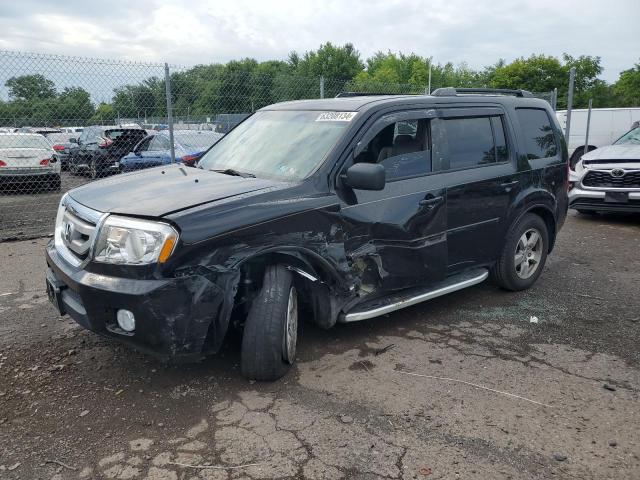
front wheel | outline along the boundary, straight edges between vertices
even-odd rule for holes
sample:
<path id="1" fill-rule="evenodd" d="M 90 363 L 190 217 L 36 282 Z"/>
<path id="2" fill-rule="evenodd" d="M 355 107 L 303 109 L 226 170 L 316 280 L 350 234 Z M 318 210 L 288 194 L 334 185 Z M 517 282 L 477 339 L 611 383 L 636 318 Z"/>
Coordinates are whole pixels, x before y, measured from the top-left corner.
<path id="1" fill-rule="evenodd" d="M 516 291 L 527 289 L 531 287 L 542 273 L 546 260 L 549 242 L 547 226 L 541 217 L 532 213 L 528 213 L 512 226 L 508 234 L 500 257 L 491 271 L 493 280 L 501 287 L 507 290 Z"/>
<path id="2" fill-rule="evenodd" d="M 285 375 L 295 360 L 297 340 L 298 320 L 298 295 L 297 290 L 293 283 L 292 273 L 281 265 L 273 265 L 266 268 L 261 290 L 253 301 L 245 323 L 242 340 L 241 357 L 241 367 L 243 375 L 248 378 L 263 381 L 273 381 Z"/>

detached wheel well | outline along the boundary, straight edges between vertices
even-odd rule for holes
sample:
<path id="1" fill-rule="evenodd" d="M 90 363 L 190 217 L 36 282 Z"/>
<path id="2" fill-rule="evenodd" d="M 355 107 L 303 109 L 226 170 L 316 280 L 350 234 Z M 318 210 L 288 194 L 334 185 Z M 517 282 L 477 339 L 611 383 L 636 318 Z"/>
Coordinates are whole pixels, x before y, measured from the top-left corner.
<path id="1" fill-rule="evenodd" d="M 555 244 L 556 234 L 556 223 L 554 215 L 547 209 L 543 207 L 536 207 L 525 213 L 531 213 L 541 217 L 544 221 L 547 227 L 548 235 L 549 239 L 548 254 L 552 251 Z"/>
<path id="2" fill-rule="evenodd" d="M 337 319 L 339 310 L 339 303 L 333 291 L 336 286 L 335 273 L 328 271 L 321 264 L 296 253 L 270 252 L 246 260 L 240 267 L 241 276 L 239 284 L 239 290 L 235 300 L 233 317 L 235 325 L 239 326 L 244 323 L 244 319 L 249 312 L 252 302 L 257 296 L 261 289 L 265 272 L 269 266 L 280 265 L 287 267 L 291 267 L 294 283 L 299 292 L 299 300 L 302 308 L 311 313 L 315 323 L 322 328 L 329 328 L 334 325 Z M 299 272 L 307 273 L 312 278 L 308 278 Z"/>
<path id="3" fill-rule="evenodd" d="M 571 169 L 574 169 L 581 155 L 583 155 L 584 151 L 584 145 L 576 148 L 572 154 L 570 158 L 570 165 Z M 587 152 L 597 149 L 597 147 L 593 145 L 588 145 L 587 150 Z"/>

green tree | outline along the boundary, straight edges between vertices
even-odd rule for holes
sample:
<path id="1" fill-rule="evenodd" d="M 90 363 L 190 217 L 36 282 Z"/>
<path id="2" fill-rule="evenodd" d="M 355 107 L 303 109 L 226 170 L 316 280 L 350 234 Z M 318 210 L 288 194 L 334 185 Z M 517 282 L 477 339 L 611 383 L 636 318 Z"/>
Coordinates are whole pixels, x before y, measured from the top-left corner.
<path id="1" fill-rule="evenodd" d="M 558 59 L 552 56 L 540 55 L 533 55 L 528 58 L 519 58 L 508 64 L 499 65 L 494 68 L 490 76 L 489 83 L 491 87 L 496 88 L 523 89 L 535 92 L 548 92 L 567 83 L 567 70 Z"/>
<path id="2" fill-rule="evenodd" d="M 364 66 L 359 53 L 350 42 L 342 46 L 334 46 L 331 42 L 327 42 L 314 51 L 305 52 L 303 56 L 296 60 L 296 56 L 292 59 L 291 54 L 289 59 L 290 63 L 295 62 L 295 70 L 297 74 L 308 77 L 318 77 L 322 76 L 333 79 L 351 79 L 363 70 Z"/>
<path id="3" fill-rule="evenodd" d="M 640 106 L 640 63 L 636 63 L 632 68 L 622 71 L 613 88 L 614 93 L 619 97 L 620 106 Z"/>
<path id="4" fill-rule="evenodd" d="M 5 82 L 5 86 L 9 89 L 9 98 L 16 100 L 31 100 L 52 98 L 56 96 L 55 83 L 38 73 L 33 75 L 25 75 L 17 77 L 12 77 Z"/>
<path id="5" fill-rule="evenodd" d="M 116 114 L 112 105 L 107 103 L 100 103 L 96 108 L 93 116 L 90 118 L 88 123 L 92 124 L 103 125 L 107 125 L 114 124 L 116 120 Z"/>
<path id="6" fill-rule="evenodd" d="M 77 87 L 66 87 L 57 98 L 57 107 L 56 112 L 57 120 L 62 124 L 83 124 L 93 116 L 94 112 L 94 107 L 91 101 L 89 93 L 84 89 Z"/>

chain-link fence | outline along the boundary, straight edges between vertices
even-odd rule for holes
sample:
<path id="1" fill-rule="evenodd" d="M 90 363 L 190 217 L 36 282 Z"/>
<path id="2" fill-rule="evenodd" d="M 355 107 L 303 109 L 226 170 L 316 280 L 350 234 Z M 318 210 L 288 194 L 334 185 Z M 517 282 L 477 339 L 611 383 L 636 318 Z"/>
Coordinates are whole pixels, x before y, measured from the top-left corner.
<path id="1" fill-rule="evenodd" d="M 334 97 L 341 92 L 400 94 L 427 94 L 427 86 L 371 83 L 348 79 L 314 78 L 278 73 L 259 73 L 217 65 L 201 65 L 189 68 L 149 63 L 141 63 L 6 51 L 0 51 L 0 240 L 34 237 L 50 233 L 60 197 L 65 191 L 92 180 L 177 161 L 192 167 L 203 152 L 251 113 L 269 104 L 290 100 Z M 553 92 L 536 95 L 553 104 Z"/>

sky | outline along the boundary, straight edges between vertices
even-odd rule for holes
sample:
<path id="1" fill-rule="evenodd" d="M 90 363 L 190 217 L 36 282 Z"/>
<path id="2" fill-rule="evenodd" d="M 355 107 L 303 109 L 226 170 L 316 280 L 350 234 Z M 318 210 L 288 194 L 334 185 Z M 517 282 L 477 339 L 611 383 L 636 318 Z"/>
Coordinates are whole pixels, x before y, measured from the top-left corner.
<path id="1" fill-rule="evenodd" d="M 604 70 L 600 78 L 613 83 L 622 70 L 630 68 L 640 60 L 637 32 L 640 19 L 640 0 L 578 1 L 570 0 L 536 1 L 494 0 L 490 2 L 458 0 L 322 0 L 316 1 L 294 0 L 217 0 L 112 0 L 102 3 L 79 0 L 38 1 L 34 0 L 2 1 L 0 5 L 0 49 L 152 62 L 165 62 L 187 66 L 250 57 L 260 60 L 283 59 L 293 50 L 300 52 L 315 49 L 323 42 L 330 41 L 335 44 L 353 43 L 364 59 L 378 51 L 411 52 L 433 58 L 435 62 L 467 63 L 471 68 L 481 68 L 502 58 L 508 61 L 534 53 L 558 56 L 565 52 L 575 56 L 582 54 L 600 56 Z"/>

